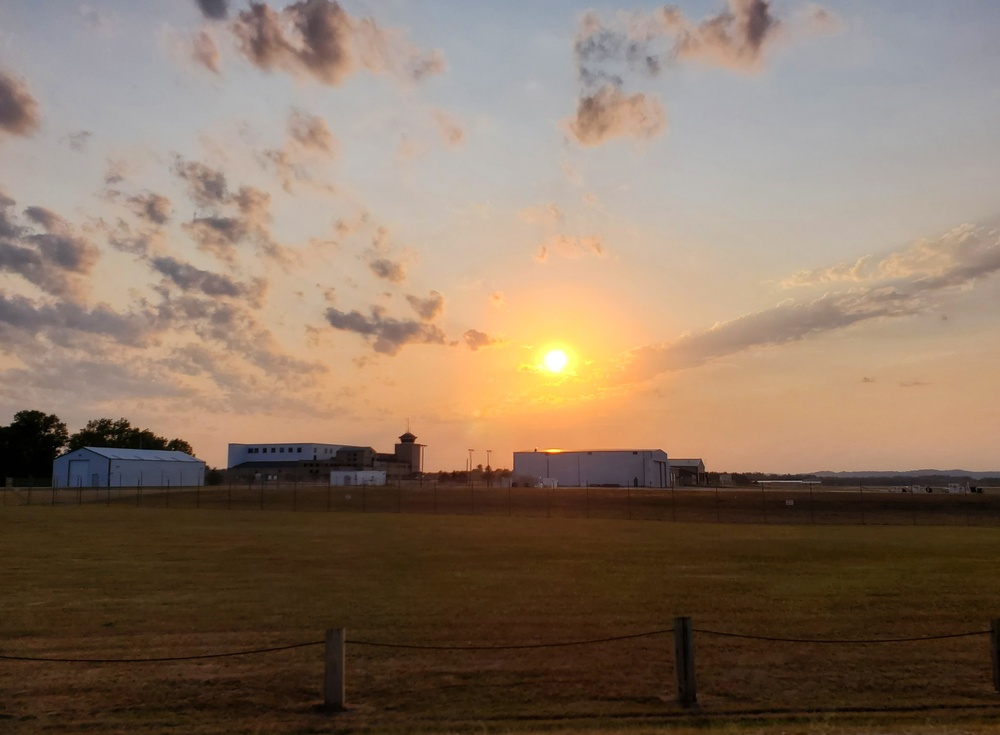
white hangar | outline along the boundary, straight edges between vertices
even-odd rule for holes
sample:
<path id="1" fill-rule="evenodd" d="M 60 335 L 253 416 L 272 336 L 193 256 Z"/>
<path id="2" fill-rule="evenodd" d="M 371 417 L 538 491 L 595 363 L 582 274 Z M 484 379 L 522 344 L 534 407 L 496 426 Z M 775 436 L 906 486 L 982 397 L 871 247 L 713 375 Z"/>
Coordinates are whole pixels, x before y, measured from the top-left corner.
<path id="1" fill-rule="evenodd" d="M 85 447 L 62 455 L 53 461 L 52 487 L 158 487 L 203 486 L 207 463 L 180 451 L 127 449 L 119 448 Z"/>
<path id="2" fill-rule="evenodd" d="M 578 487 L 593 486 L 626 486 L 656 488 L 666 488 L 671 486 L 670 466 L 666 452 L 658 449 L 576 450 L 547 449 L 531 451 L 514 452 L 513 469 L 514 478 L 532 478 L 535 484 L 542 484 L 545 480 L 552 479 L 562 486 Z"/>

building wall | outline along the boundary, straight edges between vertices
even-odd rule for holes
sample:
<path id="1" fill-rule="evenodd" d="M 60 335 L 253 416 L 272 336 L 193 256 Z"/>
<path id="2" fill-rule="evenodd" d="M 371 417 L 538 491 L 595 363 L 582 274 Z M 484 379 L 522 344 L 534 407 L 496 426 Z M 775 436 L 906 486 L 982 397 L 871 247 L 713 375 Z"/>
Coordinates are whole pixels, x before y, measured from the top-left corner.
<path id="1" fill-rule="evenodd" d="M 205 463 L 199 460 L 187 462 L 170 461 L 110 459 L 85 449 L 80 449 L 57 458 L 53 464 L 53 487 L 161 487 L 204 486 Z"/>
<path id="2" fill-rule="evenodd" d="M 394 454 L 397 462 L 408 466 L 411 473 L 417 473 L 422 472 L 422 445 L 411 442 L 396 443 Z"/>
<path id="3" fill-rule="evenodd" d="M 376 485 L 381 486 L 386 484 L 386 473 L 381 471 L 339 471 L 335 470 L 330 472 L 330 485 L 335 486 L 347 486 Z"/>
<path id="4" fill-rule="evenodd" d="M 339 450 L 343 449 L 345 445 L 317 443 L 298 443 L 278 443 L 228 444 L 228 460 L 227 467 L 231 468 L 246 462 L 289 461 L 297 461 L 332 460 Z"/>
<path id="5" fill-rule="evenodd" d="M 670 475 L 667 454 L 661 450 L 609 450 L 611 451 L 514 452 L 514 478 L 529 476 L 540 482 L 544 478 L 555 478 L 561 486 L 580 487 L 590 485 L 609 485 L 663 488 L 670 486 Z"/>

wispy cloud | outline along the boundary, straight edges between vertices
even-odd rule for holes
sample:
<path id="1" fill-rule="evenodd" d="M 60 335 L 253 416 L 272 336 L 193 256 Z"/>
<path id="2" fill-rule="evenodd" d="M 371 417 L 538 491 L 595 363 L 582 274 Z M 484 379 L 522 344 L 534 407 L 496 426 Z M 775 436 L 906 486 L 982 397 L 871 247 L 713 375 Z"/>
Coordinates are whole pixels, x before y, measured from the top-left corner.
<path id="1" fill-rule="evenodd" d="M 788 300 L 770 309 L 749 314 L 716 325 L 706 331 L 690 335 L 668 344 L 646 346 L 633 352 L 623 374 L 627 381 L 644 380 L 666 372 L 699 366 L 712 360 L 756 347 L 780 345 L 872 320 L 898 318 L 926 312 L 934 305 L 936 296 L 943 290 L 967 286 L 1000 271 L 1000 232 L 964 224 L 935 240 L 922 240 L 876 261 L 865 261 L 866 267 L 849 266 L 812 272 L 811 281 L 800 274 L 797 282 L 827 283 L 829 273 L 851 274 L 843 279 L 861 282 L 845 290 L 829 292 L 811 300 Z"/>
<path id="2" fill-rule="evenodd" d="M 555 235 L 544 241 L 539 247 L 535 257 L 538 262 L 547 262 L 551 255 L 569 259 L 576 259 L 589 256 L 602 257 L 606 255 L 606 250 L 601 239 L 597 236 L 583 237 L 574 237 L 563 235 Z"/>

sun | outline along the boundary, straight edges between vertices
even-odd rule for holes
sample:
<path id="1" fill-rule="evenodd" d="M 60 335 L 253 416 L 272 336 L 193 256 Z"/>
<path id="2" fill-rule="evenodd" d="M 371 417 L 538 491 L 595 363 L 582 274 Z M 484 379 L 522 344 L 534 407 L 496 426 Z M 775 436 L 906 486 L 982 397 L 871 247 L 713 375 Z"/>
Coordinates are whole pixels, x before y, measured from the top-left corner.
<path id="1" fill-rule="evenodd" d="M 543 362 L 546 368 L 552 373 L 559 373 L 563 371 L 567 365 L 569 361 L 567 354 L 563 350 L 553 349 L 546 353 Z"/>

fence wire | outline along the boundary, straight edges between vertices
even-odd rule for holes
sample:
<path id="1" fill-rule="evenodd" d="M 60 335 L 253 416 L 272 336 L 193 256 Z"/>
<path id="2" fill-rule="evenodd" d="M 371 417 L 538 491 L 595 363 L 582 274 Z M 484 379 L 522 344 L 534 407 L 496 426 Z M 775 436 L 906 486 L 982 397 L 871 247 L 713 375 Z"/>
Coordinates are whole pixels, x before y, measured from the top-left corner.
<path id="1" fill-rule="evenodd" d="M 494 651 L 538 649 L 594 645 L 662 635 L 674 632 L 673 627 L 637 633 L 583 640 L 542 643 L 499 645 L 454 645 L 410 644 L 381 641 L 348 639 L 344 643 L 354 645 L 398 649 L 438 651 Z M 225 658 L 279 652 L 302 648 L 324 645 L 325 641 L 321 640 L 279 646 L 227 652 L 181 656 L 132 658 L 89 658 L 24 656 L 0 654 L 0 660 L 24 662 L 104 664 L 160 663 Z M 813 644 L 864 645 L 895 643 L 911 643 L 989 635 L 991 630 L 979 630 L 928 636 L 863 639 L 822 639 L 767 636 L 737 633 L 700 628 L 692 628 L 692 632 L 711 636 L 770 642 Z"/>

